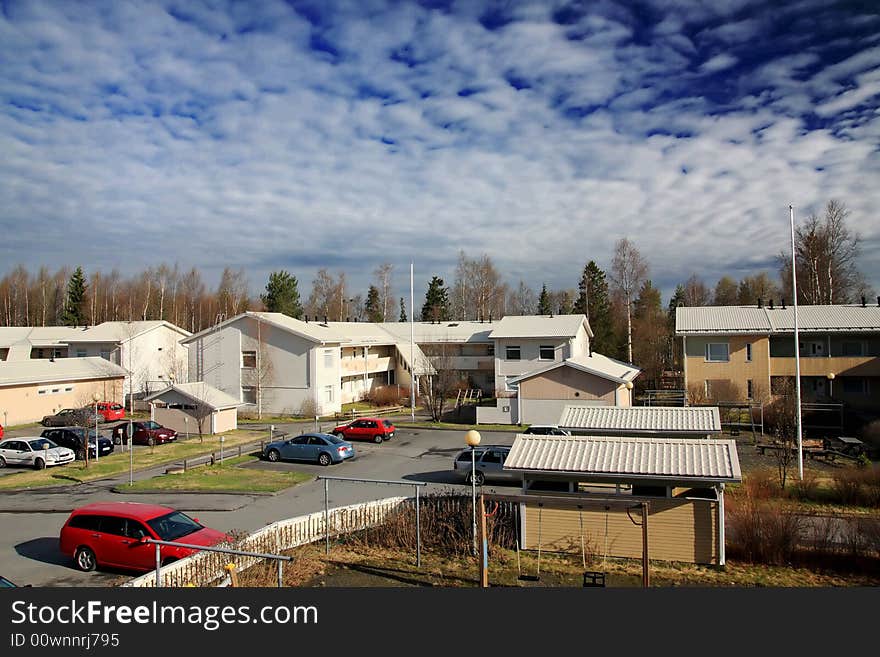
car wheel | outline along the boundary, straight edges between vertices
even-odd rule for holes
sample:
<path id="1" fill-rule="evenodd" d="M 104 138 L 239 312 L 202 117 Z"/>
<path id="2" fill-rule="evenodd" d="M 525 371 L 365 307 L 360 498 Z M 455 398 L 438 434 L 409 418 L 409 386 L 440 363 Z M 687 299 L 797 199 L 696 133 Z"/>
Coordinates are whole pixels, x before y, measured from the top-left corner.
<path id="1" fill-rule="evenodd" d="M 45 469 L 46 465 L 44 459 L 38 457 L 34 460 L 33 465 L 34 469 L 39 470 Z"/>
<path id="2" fill-rule="evenodd" d="M 480 471 L 476 471 L 472 477 L 471 473 L 468 473 L 467 478 L 467 483 L 473 483 L 478 486 L 482 486 L 484 482 L 485 478 L 484 473 Z"/>
<path id="3" fill-rule="evenodd" d="M 321 453 L 318 458 L 318 463 L 323 466 L 328 466 L 331 464 L 332 460 L 329 454 L 325 453 Z"/>
<path id="4" fill-rule="evenodd" d="M 267 457 L 269 461 L 274 462 L 278 462 L 280 459 L 280 453 L 277 449 L 273 449 L 268 452 Z"/>
<path id="5" fill-rule="evenodd" d="M 381 444 L 383 442 L 383 438 L 382 434 L 376 434 L 374 437 L 373 442 L 377 444 Z"/>
<path id="6" fill-rule="evenodd" d="M 90 548 L 83 546 L 76 549 L 74 558 L 77 566 L 80 570 L 87 572 L 95 569 L 97 565 L 95 553 Z"/>
<path id="7" fill-rule="evenodd" d="M 5 468 L 6 466 L 6 461 L 1 455 L 0 457 L 0 469 Z"/>

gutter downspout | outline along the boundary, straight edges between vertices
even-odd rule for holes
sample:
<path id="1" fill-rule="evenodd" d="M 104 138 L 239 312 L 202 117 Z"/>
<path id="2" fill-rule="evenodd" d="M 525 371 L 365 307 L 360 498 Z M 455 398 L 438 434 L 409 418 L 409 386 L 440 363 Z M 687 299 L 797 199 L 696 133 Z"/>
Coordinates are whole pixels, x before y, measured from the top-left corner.
<path id="1" fill-rule="evenodd" d="M 725 517 L 724 494 L 724 482 L 717 485 L 718 497 L 718 552 L 719 566 L 724 566 L 726 562 L 725 543 L 725 525 L 724 521 Z"/>
<path id="2" fill-rule="evenodd" d="M 685 405 L 687 405 L 688 376 L 687 373 L 687 353 L 686 340 L 687 336 L 683 334 L 682 339 L 682 357 L 683 369 L 684 381 L 685 401 Z"/>

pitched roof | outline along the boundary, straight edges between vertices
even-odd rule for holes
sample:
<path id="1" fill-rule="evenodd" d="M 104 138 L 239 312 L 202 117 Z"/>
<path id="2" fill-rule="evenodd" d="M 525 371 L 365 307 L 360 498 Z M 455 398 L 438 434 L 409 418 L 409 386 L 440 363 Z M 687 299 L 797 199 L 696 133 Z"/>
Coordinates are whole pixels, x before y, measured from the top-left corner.
<path id="1" fill-rule="evenodd" d="M 146 397 L 144 401 L 151 401 L 161 397 L 171 391 L 175 391 L 182 395 L 208 406 L 213 410 L 217 410 L 241 406 L 245 404 L 230 395 L 203 382 L 193 382 L 189 383 L 177 383 Z"/>
<path id="2" fill-rule="evenodd" d="M 718 306 L 714 307 L 680 307 L 676 309 L 676 333 L 680 335 L 693 334 L 718 334 L 757 333 L 761 334 L 790 333 L 794 331 L 794 310 L 791 306 L 770 308 L 766 306 Z M 880 306 L 842 305 L 798 305 L 798 331 L 811 332 L 835 331 L 840 332 L 867 332 L 880 331 Z"/>
<path id="3" fill-rule="evenodd" d="M 85 357 L 81 358 L 33 359 L 10 362 L 6 361 L 0 363 L 0 386 L 48 383 L 77 380 L 120 378 L 126 376 L 126 370 L 100 357 Z"/>
<path id="4" fill-rule="evenodd" d="M 188 344 L 199 338 L 209 334 L 221 328 L 245 318 L 254 318 L 267 324 L 281 329 L 316 343 L 328 343 L 335 344 L 348 343 L 349 339 L 331 328 L 328 324 L 317 322 L 305 322 L 281 313 L 259 312 L 247 311 L 224 321 L 217 325 L 208 328 L 194 334 L 181 341 L 182 344 Z"/>
<path id="5" fill-rule="evenodd" d="M 588 405 L 567 405 L 564 409 L 558 425 L 565 429 L 604 433 L 613 432 L 627 435 L 664 434 L 698 434 L 721 433 L 720 415 L 717 407 L 619 407 Z"/>
<path id="6" fill-rule="evenodd" d="M 491 343 L 490 332 L 499 325 L 499 321 L 486 322 L 470 321 L 445 321 L 440 323 L 422 322 L 413 322 L 412 333 L 417 343 L 441 343 L 445 342 L 464 343 Z M 377 325 L 397 339 L 409 342 L 411 334 L 410 322 L 384 322 Z"/>
<path id="7" fill-rule="evenodd" d="M 637 377 L 641 370 L 633 365 L 593 352 L 591 356 L 582 356 L 551 363 L 545 366 L 531 371 L 509 380 L 508 383 L 514 384 L 563 366 L 567 366 L 620 383 L 631 381 Z"/>
<path id="8" fill-rule="evenodd" d="M 498 322 L 498 326 L 492 330 L 489 337 L 493 339 L 500 338 L 538 338 L 542 337 L 555 338 L 570 338 L 576 336 L 581 326 L 586 326 L 589 337 L 593 336 L 588 324 L 586 316 L 582 314 L 574 314 L 572 315 L 540 316 L 505 316 Z"/>
<path id="9" fill-rule="evenodd" d="M 46 327 L 0 327 L 0 347 L 6 348 L 15 345 L 43 347 L 56 346 L 63 346 L 71 339 L 84 333 L 86 329 L 82 327 L 50 326 Z"/>
<path id="10" fill-rule="evenodd" d="M 565 473 L 585 475 L 599 479 L 644 479 L 681 481 L 728 482 L 742 481 L 735 441 L 710 439 L 578 436 L 552 436 L 519 434 L 516 438 L 504 465 L 505 470 L 540 473 Z"/>
<path id="11" fill-rule="evenodd" d="M 184 336 L 192 335 L 187 331 L 165 320 L 149 320 L 145 321 L 110 321 L 101 323 L 67 339 L 67 343 L 92 342 L 123 342 L 160 327 L 166 327 L 179 333 Z"/>

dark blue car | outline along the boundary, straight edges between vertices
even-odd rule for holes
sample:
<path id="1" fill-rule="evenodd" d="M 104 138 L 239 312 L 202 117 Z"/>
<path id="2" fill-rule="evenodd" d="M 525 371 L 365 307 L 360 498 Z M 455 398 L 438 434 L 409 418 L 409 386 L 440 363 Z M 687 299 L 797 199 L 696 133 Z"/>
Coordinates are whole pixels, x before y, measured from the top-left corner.
<path id="1" fill-rule="evenodd" d="M 264 451 L 265 458 L 273 462 L 284 460 L 298 460 L 316 462 L 323 466 L 327 466 L 333 463 L 338 463 L 355 456 L 355 450 L 352 444 L 333 435 L 321 433 L 308 433 L 289 439 L 272 442 L 265 446 Z"/>

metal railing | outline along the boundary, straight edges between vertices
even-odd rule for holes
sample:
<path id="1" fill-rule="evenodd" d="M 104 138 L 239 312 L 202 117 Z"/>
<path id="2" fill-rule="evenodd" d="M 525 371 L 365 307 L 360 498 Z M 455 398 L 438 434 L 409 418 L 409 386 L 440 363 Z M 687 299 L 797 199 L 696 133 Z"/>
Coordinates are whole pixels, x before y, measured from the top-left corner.
<path id="1" fill-rule="evenodd" d="M 203 550 L 211 552 L 266 559 L 272 559 L 276 560 L 278 564 L 277 575 L 277 587 L 283 587 L 283 562 L 293 560 L 291 556 L 237 550 L 229 548 L 222 548 L 214 546 L 208 546 L 196 545 L 172 541 L 158 540 L 146 537 L 142 541 L 148 544 L 153 544 L 156 546 L 155 553 L 155 561 L 156 565 L 155 574 L 156 587 L 162 587 L 161 571 L 162 567 L 161 546 L 165 545 L 175 547 L 199 550 Z"/>

